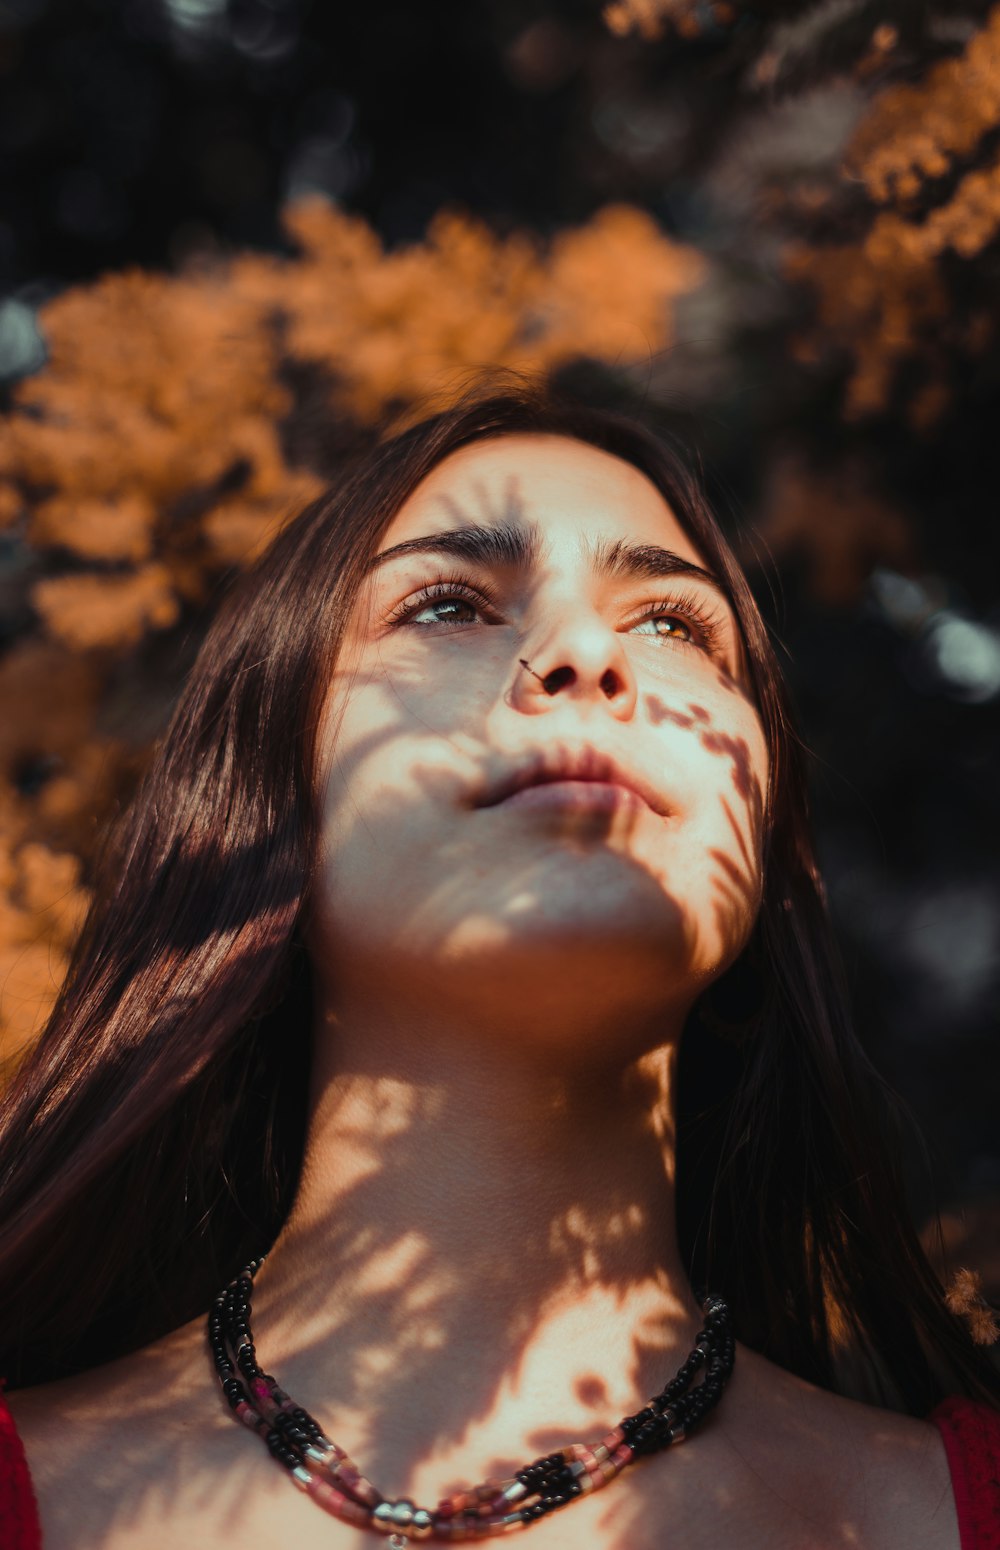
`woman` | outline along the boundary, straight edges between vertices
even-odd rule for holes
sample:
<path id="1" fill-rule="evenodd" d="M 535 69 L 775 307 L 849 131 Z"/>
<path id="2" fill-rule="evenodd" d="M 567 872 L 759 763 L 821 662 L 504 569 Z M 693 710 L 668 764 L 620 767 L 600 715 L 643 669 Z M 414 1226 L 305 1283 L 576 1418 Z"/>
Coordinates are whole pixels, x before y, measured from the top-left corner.
<path id="1" fill-rule="evenodd" d="M 60 1007 L 4 1100 L 0 1324 L 10 1396 L 7 1467 L 26 1503 L 15 1422 L 33 1475 L 46 1547 L 344 1545 L 463 1536 L 474 1511 L 498 1533 L 525 1526 L 542 1546 L 825 1546 L 957 1550 L 989 1497 L 963 1491 L 999 1441 L 997 1372 L 950 1313 L 905 1220 L 882 1090 L 849 1031 L 806 827 L 801 779 L 773 655 L 745 581 L 681 458 L 632 424 L 519 389 L 441 414 L 382 444 L 282 535 L 216 620 L 146 784 L 111 853 Z M 263 1368 L 363 1465 L 370 1491 L 299 1413 L 289 1419 Z M 584 1449 L 665 1389 L 674 1398 L 588 1452 Z M 227 1303 L 219 1290 L 265 1250 L 263 1269 L 242 1278 Z M 491 1476 L 505 1482 L 462 1501 L 459 1487 Z"/>

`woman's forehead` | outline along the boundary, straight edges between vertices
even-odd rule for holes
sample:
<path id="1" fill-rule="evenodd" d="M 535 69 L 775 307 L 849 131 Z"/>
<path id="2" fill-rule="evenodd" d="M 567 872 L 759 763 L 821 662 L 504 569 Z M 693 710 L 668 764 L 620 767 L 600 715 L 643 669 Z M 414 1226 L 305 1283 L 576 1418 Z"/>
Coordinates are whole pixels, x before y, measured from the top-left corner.
<path id="1" fill-rule="evenodd" d="M 705 562 L 655 484 L 636 466 L 591 444 L 556 434 L 508 434 L 472 442 L 439 462 L 404 503 L 381 540 L 380 551 L 417 538 L 474 525 L 524 526 L 534 533 L 550 551 L 592 550 L 596 540 L 659 544 L 696 563 Z"/>

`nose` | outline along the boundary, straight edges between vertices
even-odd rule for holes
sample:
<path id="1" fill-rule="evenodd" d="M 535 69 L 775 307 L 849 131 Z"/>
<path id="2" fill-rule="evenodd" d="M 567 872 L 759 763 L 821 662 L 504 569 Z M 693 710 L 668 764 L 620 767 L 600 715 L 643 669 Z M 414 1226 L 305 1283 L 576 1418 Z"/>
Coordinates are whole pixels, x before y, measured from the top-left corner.
<path id="1" fill-rule="evenodd" d="M 568 700 L 584 703 L 590 701 L 604 705 L 618 720 L 630 720 L 635 710 L 638 686 L 620 635 L 595 614 L 577 612 L 524 642 L 524 652 L 515 662 L 508 703 L 523 713 L 536 715 Z"/>

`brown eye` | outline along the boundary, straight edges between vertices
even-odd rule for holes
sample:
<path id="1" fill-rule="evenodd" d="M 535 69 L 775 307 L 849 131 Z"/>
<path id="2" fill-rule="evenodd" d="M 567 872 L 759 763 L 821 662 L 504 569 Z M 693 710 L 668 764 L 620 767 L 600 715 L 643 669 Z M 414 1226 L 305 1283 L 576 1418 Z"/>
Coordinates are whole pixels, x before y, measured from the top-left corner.
<path id="1" fill-rule="evenodd" d="M 448 596 L 428 600 L 408 615 L 407 622 L 416 625 L 438 624 L 462 624 L 474 622 L 478 614 L 476 606 L 469 600 L 460 596 Z"/>
<path id="2" fill-rule="evenodd" d="M 690 624 L 680 616 L 675 614 L 662 614 L 649 617 L 633 628 L 635 633 L 643 633 L 662 639 L 673 639 L 688 643 L 694 642 L 694 633 Z"/>

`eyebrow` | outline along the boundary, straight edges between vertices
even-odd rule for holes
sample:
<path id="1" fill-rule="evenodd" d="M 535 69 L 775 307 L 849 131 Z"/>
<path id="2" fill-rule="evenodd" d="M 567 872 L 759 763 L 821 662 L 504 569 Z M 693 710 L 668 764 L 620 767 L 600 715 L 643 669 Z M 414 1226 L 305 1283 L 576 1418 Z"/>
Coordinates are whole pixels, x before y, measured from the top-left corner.
<path id="1" fill-rule="evenodd" d="M 374 556 L 369 565 L 369 572 L 380 568 L 393 559 L 412 554 L 440 554 L 487 566 L 498 566 L 521 572 L 530 570 L 537 561 L 541 550 L 540 536 L 537 527 L 509 524 L 490 524 L 457 528 L 404 541 Z M 710 571 L 659 545 L 634 544 L 624 540 L 598 540 L 587 544 L 592 565 L 599 576 L 624 580 L 653 579 L 682 575 L 696 579 L 714 588 L 727 604 L 731 600 L 721 580 Z"/>
<path id="2" fill-rule="evenodd" d="M 537 529 L 505 524 L 466 526 L 416 538 L 397 544 L 373 557 L 369 569 L 381 568 L 388 561 L 409 554 L 442 554 L 485 565 L 494 565 L 525 572 L 536 563 L 540 547 Z"/>

